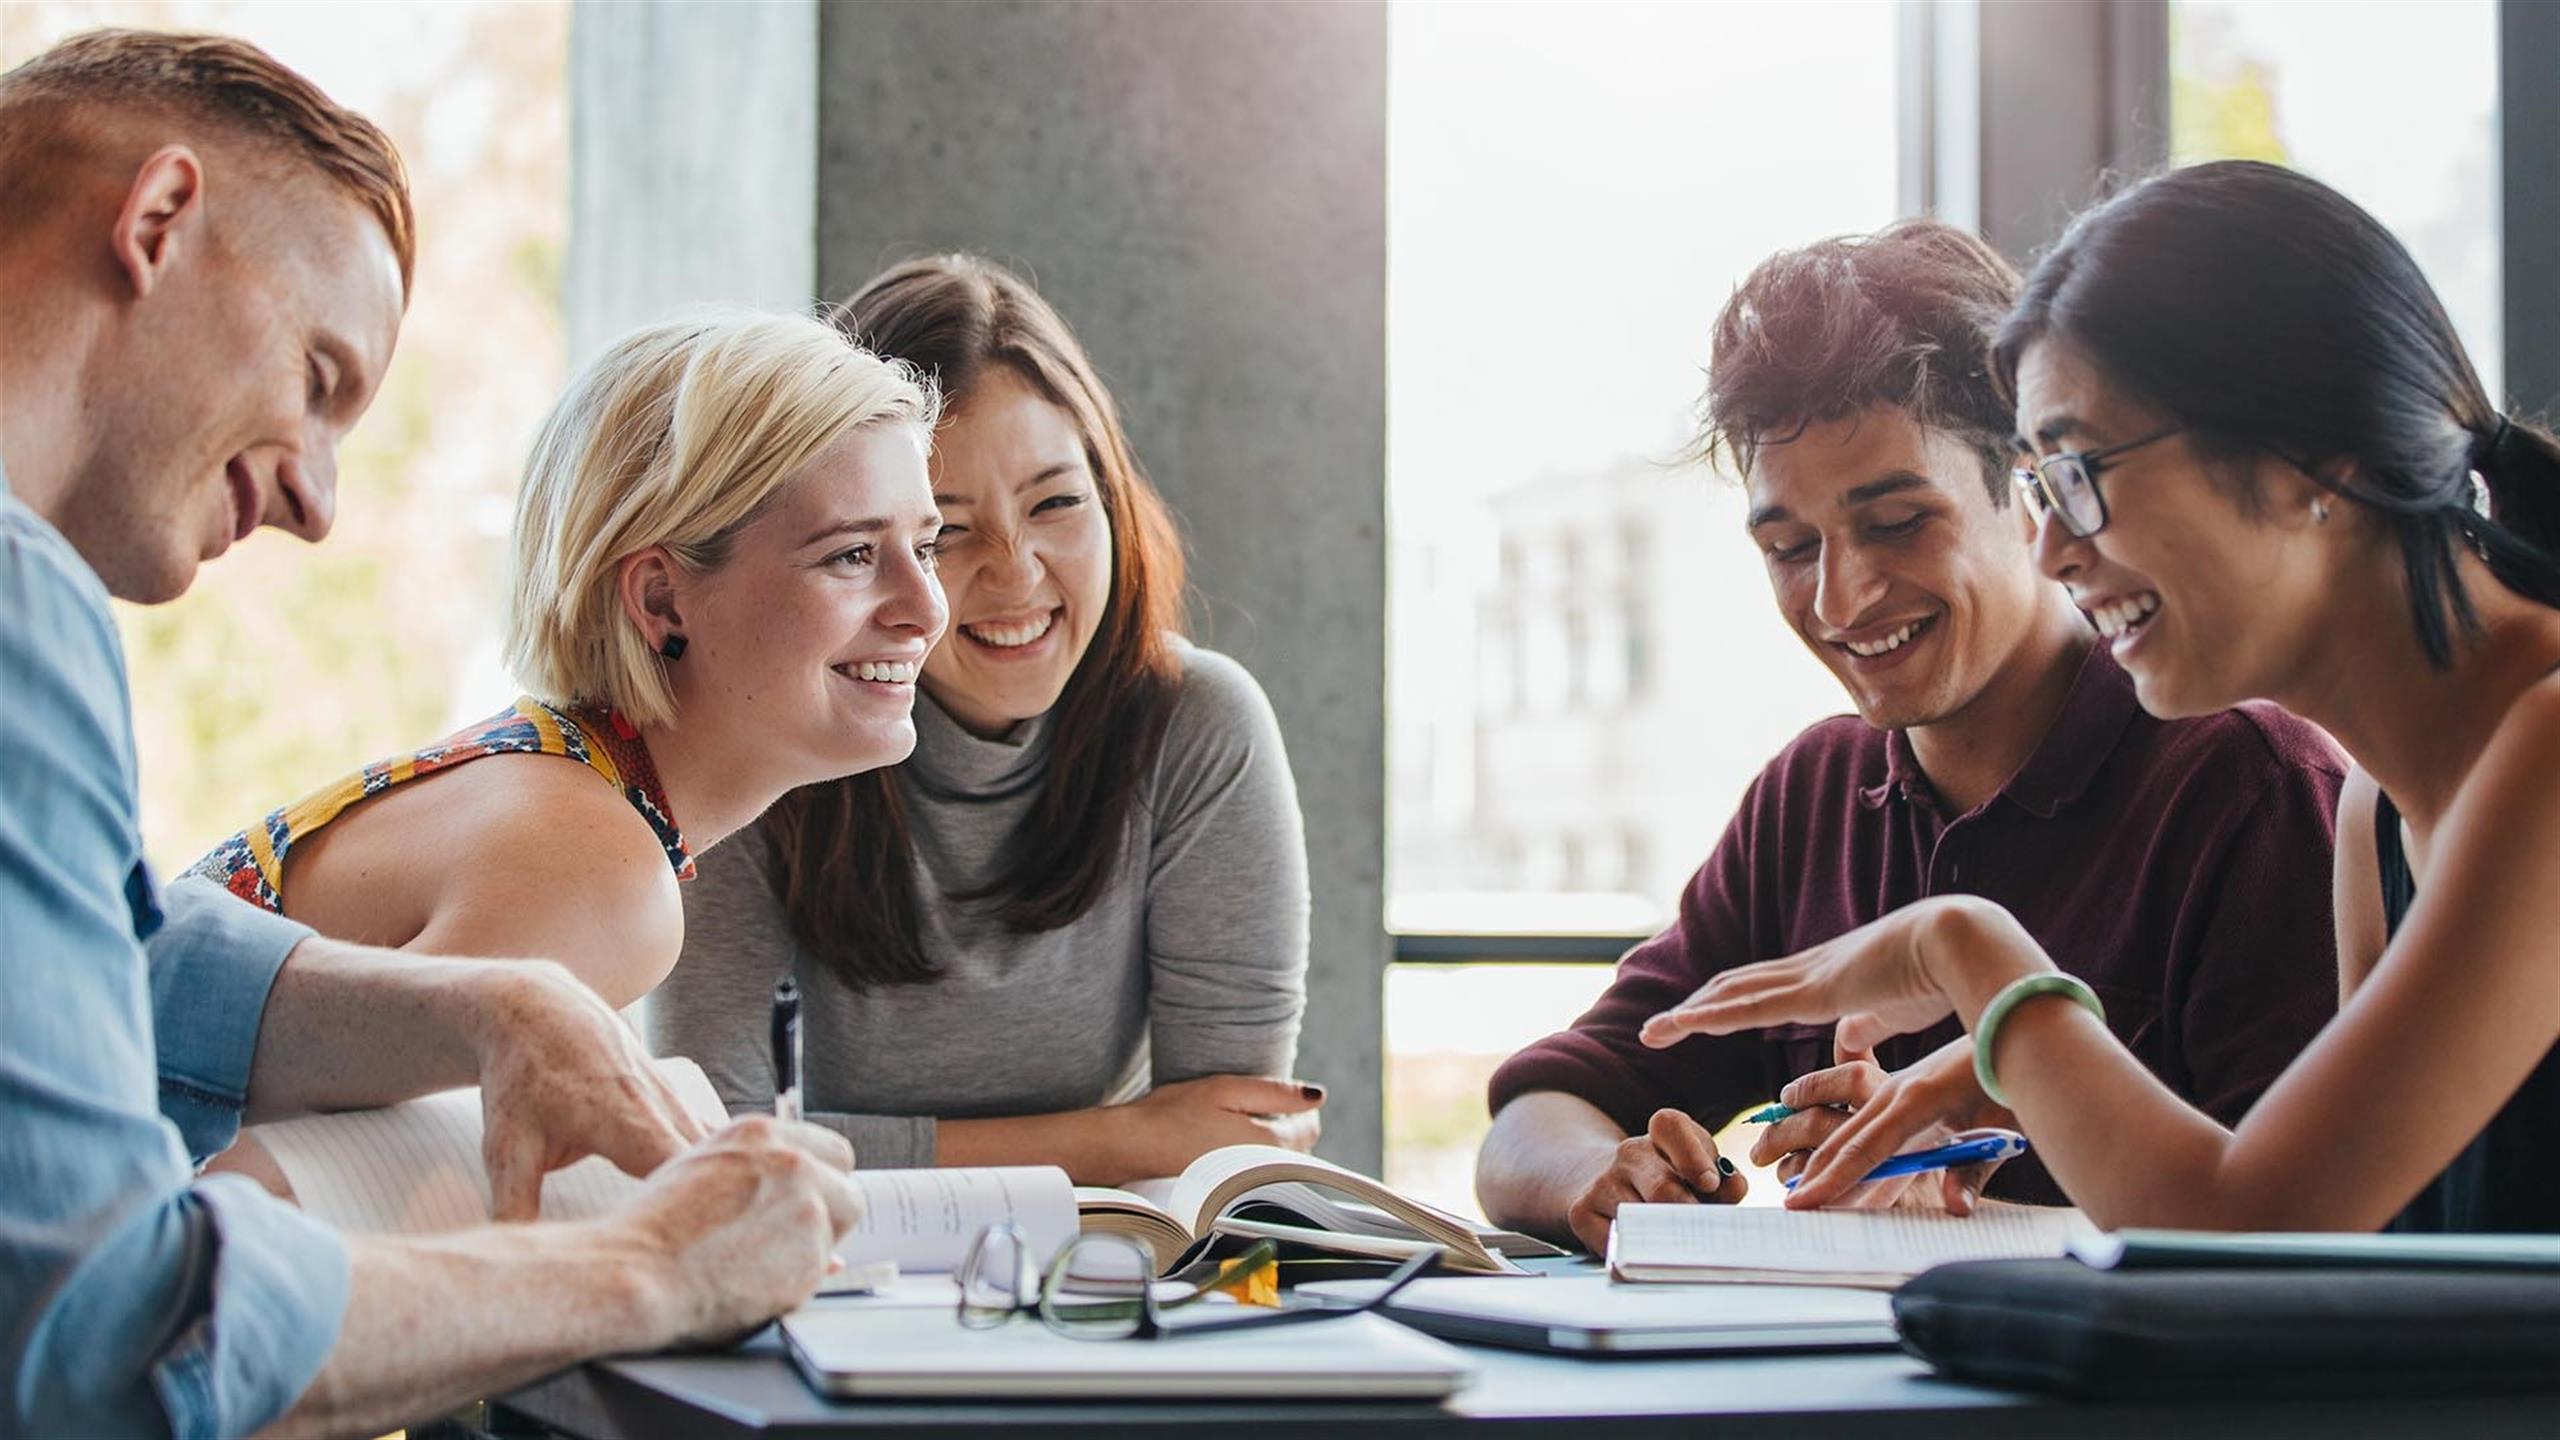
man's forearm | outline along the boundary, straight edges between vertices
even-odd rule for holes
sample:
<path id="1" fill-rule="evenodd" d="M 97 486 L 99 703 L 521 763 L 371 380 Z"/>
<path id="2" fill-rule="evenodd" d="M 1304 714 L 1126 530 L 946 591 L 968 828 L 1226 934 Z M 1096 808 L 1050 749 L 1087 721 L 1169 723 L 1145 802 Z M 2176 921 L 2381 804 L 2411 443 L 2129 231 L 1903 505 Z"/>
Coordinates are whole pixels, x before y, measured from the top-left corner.
<path id="1" fill-rule="evenodd" d="M 548 982 L 547 966 L 531 962 L 465 960 L 413 955 L 314 936 L 298 944 L 277 974 L 261 1020 L 244 1113 L 253 1122 L 318 1111 L 376 1106 L 480 1081 L 480 1039 L 524 1001 L 527 991 Z"/>
<path id="2" fill-rule="evenodd" d="M 1557 1091 L 1531 1091 L 1503 1106 L 1478 1153 L 1476 1195 L 1488 1218 L 1496 1224 L 1567 1244 L 1577 1243 L 1567 1223 L 1567 1210 L 1594 1180 L 1609 1170 L 1624 1133 L 1606 1114 L 1580 1097 Z"/>
<path id="3" fill-rule="evenodd" d="M 435 1237 L 382 1238 L 350 1241 L 352 1287 L 343 1327 L 319 1375 L 286 1415 L 260 1433 L 269 1436 L 378 1434 L 501 1392 L 593 1355 L 657 1349 L 678 1333 L 655 1257 L 611 1223 L 483 1228 Z"/>

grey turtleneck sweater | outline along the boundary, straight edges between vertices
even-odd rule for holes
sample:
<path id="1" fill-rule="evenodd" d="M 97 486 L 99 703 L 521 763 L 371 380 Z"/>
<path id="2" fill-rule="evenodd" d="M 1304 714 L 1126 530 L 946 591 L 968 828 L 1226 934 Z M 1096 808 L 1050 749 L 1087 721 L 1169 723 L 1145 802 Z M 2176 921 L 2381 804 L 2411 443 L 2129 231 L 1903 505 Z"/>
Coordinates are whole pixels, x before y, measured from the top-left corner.
<path id="1" fill-rule="evenodd" d="M 772 985 L 788 969 L 804 989 L 805 1108 L 810 1118 L 848 1136 L 864 1168 L 930 1166 L 937 1118 L 1040 1114 L 1129 1101 L 1156 1085 L 1220 1073 L 1289 1074 L 1304 1001 L 1310 899 L 1301 818 L 1283 742 L 1267 698 L 1247 671 L 1226 656 L 1182 644 L 1174 701 L 1155 764 L 1135 802 L 1112 883 L 1084 916 L 1057 931 L 1014 934 L 978 906 L 948 900 L 991 879 L 1003 844 L 1030 806 L 1049 755 L 1046 715 L 995 741 L 972 736 L 920 691 L 915 755 L 894 773 L 912 826 L 924 953 L 941 973 L 933 982 L 855 993 L 800 951 L 769 882 L 770 847 L 752 826 L 704 856 L 686 894 L 686 938 L 680 963 L 647 1002 L 647 1027 L 656 1053 L 697 1059 L 732 1110 L 770 1110 L 773 1095 L 768 1033 Z"/>

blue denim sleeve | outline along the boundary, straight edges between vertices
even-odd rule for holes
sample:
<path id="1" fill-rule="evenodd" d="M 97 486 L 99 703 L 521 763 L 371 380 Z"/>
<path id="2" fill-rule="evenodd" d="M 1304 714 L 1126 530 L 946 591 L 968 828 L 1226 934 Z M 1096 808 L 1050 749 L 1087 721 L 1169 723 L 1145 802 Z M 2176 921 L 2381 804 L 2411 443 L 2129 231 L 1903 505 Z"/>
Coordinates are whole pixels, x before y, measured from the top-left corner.
<path id="1" fill-rule="evenodd" d="M 273 961 L 204 940 L 162 997 L 141 940 L 159 913 L 142 863 L 127 690 L 103 589 L 63 539 L 0 488 L 0 769 L 0 1129 L 9 1139 L 0 1149 L 0 1435 L 209 1436 L 247 1434 L 282 1414 L 318 1372 L 340 1328 L 349 1288 L 346 1248 L 336 1235 L 235 1177 L 196 1181 L 185 1142 L 161 1107 L 154 999 L 165 997 L 175 1053 L 190 1060 L 185 1082 L 236 1097 Z"/>
<path id="2" fill-rule="evenodd" d="M 312 932 L 307 927 L 237 898 L 207 879 L 180 878 L 159 895 L 163 919 L 148 941 L 151 1001 L 156 1037 L 160 1111 L 178 1126 L 190 1153 L 200 1159 L 227 1147 L 236 1134 L 258 1030 L 272 982 L 290 951 Z"/>

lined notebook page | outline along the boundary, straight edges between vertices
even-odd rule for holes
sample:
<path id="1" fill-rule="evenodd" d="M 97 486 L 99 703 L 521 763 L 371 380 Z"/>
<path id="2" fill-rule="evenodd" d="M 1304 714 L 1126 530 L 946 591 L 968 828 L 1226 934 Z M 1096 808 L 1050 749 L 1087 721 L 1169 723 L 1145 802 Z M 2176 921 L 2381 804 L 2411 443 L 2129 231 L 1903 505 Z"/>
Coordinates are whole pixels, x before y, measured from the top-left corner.
<path id="1" fill-rule="evenodd" d="M 1744 1275 L 1889 1283 L 1939 1264 L 1965 1260 L 2060 1256 L 2073 1232 L 2086 1226 L 2077 1210 L 1984 1203 L 1968 1218 L 1931 1210 L 1793 1211 L 1776 1208 L 1632 1203 L 1619 1209 L 1612 1232 L 1611 1265 L 1627 1279 L 1724 1279 Z"/>
<path id="2" fill-rule="evenodd" d="M 352 1234 L 420 1234 L 464 1229 L 488 1221 L 491 1196 L 483 1159 L 480 1091 L 464 1088 L 378 1109 L 299 1118 L 250 1128 L 276 1161 L 304 1210 Z M 836 1252 L 852 1265 L 888 1260 L 909 1271 L 953 1271 L 983 1227 L 1007 1219 L 1023 1229 L 1041 1266 L 1078 1233 L 1078 1213 L 1068 1175 L 1055 1167 L 988 1168 L 857 1171 L 852 1178 L 865 1200 L 865 1216 Z M 641 1184 L 600 1157 L 591 1157 L 546 1176 L 542 1194 L 542 1218 L 575 1220 L 599 1217 L 626 1205 Z M 673 1057 L 655 1062 L 692 1113 L 712 1127 L 727 1123 L 726 1110 L 696 1063 Z"/>
<path id="3" fill-rule="evenodd" d="M 1042 1267 L 1078 1233 L 1079 1216 L 1072 1184 L 1063 1168 L 1031 1166 L 857 1171 L 852 1177 L 865 1202 L 864 1218 L 838 1247 L 837 1253 L 849 1261 L 893 1260 L 904 1272 L 956 1271 L 979 1232 L 991 1223 L 1008 1220 L 1025 1232 L 1035 1265 Z"/>
<path id="4" fill-rule="evenodd" d="M 473 1088 L 449 1091 L 378 1109 L 298 1118 L 249 1128 L 277 1162 L 304 1210 L 352 1234 L 417 1234 L 461 1229 L 488 1221 L 491 1194 L 482 1155 L 481 1092 Z M 618 1207 L 636 1191 L 640 1183 L 597 1156 L 549 1174 L 543 1185 L 542 1214 L 545 1219 L 591 1219 Z M 690 1112 L 712 1126 L 726 1123 L 726 1109 L 699 1067 L 686 1058 L 655 1061 Z"/>

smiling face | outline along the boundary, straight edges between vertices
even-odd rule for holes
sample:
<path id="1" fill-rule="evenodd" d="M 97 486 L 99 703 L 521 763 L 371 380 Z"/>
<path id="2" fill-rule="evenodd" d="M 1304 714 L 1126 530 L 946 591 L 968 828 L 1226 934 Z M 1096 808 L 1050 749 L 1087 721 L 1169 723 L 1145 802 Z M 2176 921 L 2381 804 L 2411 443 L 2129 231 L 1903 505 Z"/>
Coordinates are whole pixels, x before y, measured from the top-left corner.
<path id="1" fill-rule="evenodd" d="M 2034 569 L 2019 508 L 1993 505 L 1979 453 L 1960 439 L 1927 429 L 1890 406 L 1807 427 L 1796 439 L 1758 449 L 1747 480 L 1751 535 L 1761 551 L 1779 607 L 1805 644 L 1839 679 L 1868 723 L 1884 730 L 1925 726 L 1958 716 L 2024 649 L 2052 592 Z"/>
<path id="2" fill-rule="evenodd" d="M 911 424 L 889 422 L 854 431 L 833 442 L 736 534 L 725 560 L 705 573 L 669 570 L 669 604 L 688 648 L 668 669 L 680 726 L 748 738 L 783 789 L 896 763 L 913 750 L 913 691 L 926 654 L 943 634 L 947 613 L 935 573 L 934 538 L 940 522 L 927 485 L 922 430 Z"/>
<path id="3" fill-rule="evenodd" d="M 944 515 L 941 574 L 951 605 L 951 634 L 926 663 L 924 683 L 935 700 L 970 732 L 992 737 L 1053 708 L 1091 643 L 1109 605 L 1114 539 L 1082 437 L 1068 411 L 1045 398 L 1008 365 L 989 365 L 936 433 L 932 492 Z"/>
<path id="4" fill-rule="evenodd" d="M 2128 452 L 2106 464 L 2097 477 L 2109 519 L 2094 538 L 2073 538 L 2056 517 L 2043 518 L 2035 550 L 2040 568 L 2064 585 L 2132 678 L 2144 709 L 2161 717 L 2198 716 L 2249 699 L 2284 693 L 2293 668 L 2317 650 L 2344 547 L 2334 543 L 2363 521 L 2358 507 L 2328 497 L 2308 476 L 2272 458 L 2211 462 L 2183 432 Z M 2168 418 L 2115 389 L 2079 349 L 2062 340 L 2030 343 L 2018 360 L 2017 413 L 2022 453 L 2083 452 L 2139 438 L 2164 428 Z M 2324 525 L 2314 518 L 2314 501 L 2336 517 Z"/>
<path id="5" fill-rule="evenodd" d="M 84 386 L 98 422 L 56 518 L 114 595 L 145 604 L 174 599 L 191 585 L 196 569 L 263 524 L 315 541 L 325 537 L 334 518 L 338 445 L 370 402 L 391 357 L 404 300 L 397 258 L 381 225 L 361 203 L 318 178 L 294 175 L 263 191 L 236 183 L 221 238 L 200 226 L 177 235 L 175 257 L 148 294 L 133 300 L 92 364 Z"/>

